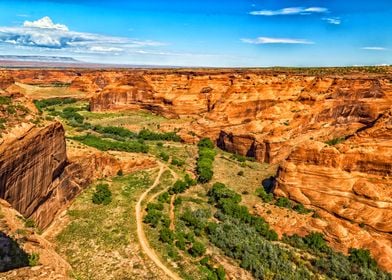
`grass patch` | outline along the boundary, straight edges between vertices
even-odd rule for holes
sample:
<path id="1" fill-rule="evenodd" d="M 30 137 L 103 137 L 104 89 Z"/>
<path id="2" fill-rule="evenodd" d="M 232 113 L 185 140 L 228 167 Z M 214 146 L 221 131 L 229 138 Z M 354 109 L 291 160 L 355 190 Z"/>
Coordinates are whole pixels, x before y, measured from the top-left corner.
<path id="1" fill-rule="evenodd" d="M 141 255 L 136 233 L 135 214 L 136 201 L 143 191 L 150 186 L 156 175 L 156 171 L 152 172 L 140 171 L 132 174 L 111 178 L 110 189 L 112 193 L 112 202 L 107 205 L 97 205 L 92 202 L 91 198 L 95 190 L 94 184 L 78 197 L 68 210 L 67 215 L 70 221 L 66 228 L 56 237 L 56 241 L 59 253 L 65 257 L 72 267 L 74 278 L 94 280 L 109 279 L 159 279 L 160 275 L 156 268 L 146 259 Z"/>

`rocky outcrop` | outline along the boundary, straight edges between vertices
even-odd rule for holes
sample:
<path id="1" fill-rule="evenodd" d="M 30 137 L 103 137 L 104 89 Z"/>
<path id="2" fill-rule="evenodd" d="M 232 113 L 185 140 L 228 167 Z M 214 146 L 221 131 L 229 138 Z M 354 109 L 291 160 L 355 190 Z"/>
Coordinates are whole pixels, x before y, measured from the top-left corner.
<path id="1" fill-rule="evenodd" d="M 62 280 L 69 279 L 68 274 L 71 269 L 70 265 L 56 253 L 54 245 L 36 233 L 32 227 L 28 228 L 20 218 L 20 213 L 13 209 L 9 203 L 0 198 L 0 242 L 1 246 L 0 267 L 0 279 L 4 279 L 11 280 L 15 279 L 48 280 L 57 279 Z M 35 254 L 39 257 L 37 266 L 29 268 L 28 255 Z M 7 270 L 15 268 L 9 271 Z"/>
<path id="2" fill-rule="evenodd" d="M 116 78 L 111 84 L 104 87 L 100 93 L 91 99 L 91 110 L 147 109 L 169 117 L 193 116 L 195 120 L 188 129 L 202 136 L 206 135 L 216 139 L 220 147 L 232 152 L 255 157 L 260 161 L 276 163 L 285 159 L 297 144 L 310 139 L 326 140 L 331 137 L 354 133 L 358 128 L 370 123 L 381 113 L 390 107 L 392 95 L 392 86 L 390 80 L 384 75 L 370 77 L 369 75 L 349 76 L 339 76 L 295 75 L 259 72 L 255 71 L 170 71 L 158 71 L 135 71 Z"/>
<path id="3" fill-rule="evenodd" d="M 390 257 L 392 250 L 392 187 L 392 111 L 386 111 L 376 120 L 343 142 L 334 146 L 330 146 L 320 142 L 306 142 L 296 148 L 279 168 L 275 193 L 281 196 L 286 196 L 301 203 L 327 212 L 341 219 L 334 219 L 335 229 L 339 228 L 338 224 L 342 224 L 342 219 L 368 230 L 369 234 L 375 236 L 380 235 L 385 241 L 380 243 L 375 241 L 368 247 L 378 255 L 384 256 L 384 266 L 392 270 L 392 261 Z M 348 225 L 341 227 L 344 232 L 350 232 Z M 355 245 L 363 245 L 365 239 Z M 338 238 L 343 241 L 346 238 Z"/>
<path id="4" fill-rule="evenodd" d="M 12 142 L 0 146 L 0 197 L 6 200 L 18 211 L 27 217 L 33 217 L 41 227 L 47 226 L 52 220 L 57 211 L 49 205 L 55 203 L 59 204 L 63 203 L 59 197 L 66 201 L 70 193 L 78 192 L 79 186 L 70 184 L 67 174 L 67 160 L 64 133 L 64 129 L 60 123 L 54 123 L 42 129 L 33 128 Z"/>
<path id="5" fill-rule="evenodd" d="M 33 219 L 39 227 L 46 228 L 53 220 L 81 190 L 95 179 L 104 177 L 115 176 L 119 170 L 126 172 L 131 172 L 138 169 L 151 167 L 155 165 L 155 161 L 148 158 L 137 158 L 131 154 L 126 158 L 97 151 L 90 151 L 86 153 L 71 154 L 69 161 L 67 157 L 64 130 L 60 123 L 54 123 L 42 128 L 32 127 L 11 142 L 7 141 L 0 146 L 0 198 L 4 199 L 10 203 L 14 208 L 25 216 Z"/>

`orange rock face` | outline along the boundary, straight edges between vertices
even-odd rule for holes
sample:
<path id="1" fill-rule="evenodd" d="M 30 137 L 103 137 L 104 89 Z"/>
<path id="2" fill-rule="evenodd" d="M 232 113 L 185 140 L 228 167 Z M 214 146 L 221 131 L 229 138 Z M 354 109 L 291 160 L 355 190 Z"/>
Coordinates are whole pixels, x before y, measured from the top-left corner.
<path id="1" fill-rule="evenodd" d="M 6 200 L 18 211 L 27 217 L 34 217 L 40 227 L 44 227 L 51 222 L 56 212 L 53 208 L 47 205 L 54 203 L 61 204 L 61 198 L 58 202 L 59 197 L 66 199 L 68 195 L 64 193 L 76 192 L 79 186 L 71 186 L 65 173 L 67 162 L 65 140 L 63 126 L 59 123 L 55 123 L 42 129 L 34 128 L 18 138 L 11 143 L 5 144 L 0 146 L 0 197 Z"/>
<path id="2" fill-rule="evenodd" d="M 392 208 L 392 111 L 387 111 L 378 118 L 374 123 L 363 129 L 342 143 L 332 147 L 320 142 L 307 142 L 297 147 L 280 167 L 278 172 L 276 194 L 289 197 L 297 201 L 323 210 L 335 216 L 366 228 L 369 234 L 375 237 L 370 243 L 369 238 L 356 238 L 357 229 L 353 229 L 354 225 L 345 225 L 333 216 L 326 220 L 334 221 L 335 229 L 339 231 L 338 235 L 345 235 L 352 238 L 339 238 L 341 242 L 350 244 L 354 241 L 358 247 L 369 247 L 373 253 L 383 260 L 382 265 L 392 271 Z M 344 225 L 340 231 L 339 225 Z"/>
<path id="3" fill-rule="evenodd" d="M 203 72 L 167 71 L 129 71 L 109 85 L 91 99 L 91 110 L 110 110 L 144 108 L 171 117 L 195 116 L 195 120 L 190 129 L 197 134 L 213 137 L 221 148 L 237 153 L 255 157 L 260 161 L 276 163 L 285 159 L 296 145 L 311 138 L 325 140 L 332 136 L 352 133 L 360 127 L 371 122 L 381 113 L 389 108 L 392 95 L 392 84 L 386 76 L 370 76 L 366 75 L 337 77 L 333 76 L 323 76 L 276 74 L 254 71 L 211 71 Z"/>

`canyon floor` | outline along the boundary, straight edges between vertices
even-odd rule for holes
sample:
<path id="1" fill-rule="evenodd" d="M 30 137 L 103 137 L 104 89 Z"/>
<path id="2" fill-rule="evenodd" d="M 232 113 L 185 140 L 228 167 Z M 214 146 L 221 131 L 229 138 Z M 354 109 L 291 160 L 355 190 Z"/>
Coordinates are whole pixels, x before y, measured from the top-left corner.
<path id="1" fill-rule="evenodd" d="M 391 170 L 392 140 L 392 70 L 386 67 L 345 69 L 205 70 L 2 70 L 0 103 L 0 198 L 1 261 L 0 279 L 384 279 L 392 279 L 392 210 Z"/>

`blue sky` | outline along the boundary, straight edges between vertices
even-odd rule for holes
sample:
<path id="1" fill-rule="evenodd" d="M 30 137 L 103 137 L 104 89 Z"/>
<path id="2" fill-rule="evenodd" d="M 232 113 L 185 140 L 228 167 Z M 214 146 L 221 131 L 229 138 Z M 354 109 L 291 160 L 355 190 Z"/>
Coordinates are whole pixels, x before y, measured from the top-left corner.
<path id="1" fill-rule="evenodd" d="M 218 67 L 241 66 L 245 67 L 258 66 L 332 66 L 392 64 L 392 0 L 305 0 L 301 1 L 291 0 L 176 0 L 122 1 L 64 0 L 4 1 L 0 0 L 0 55 L 36 55 L 67 56 L 90 62 L 130 64 L 186 66 L 214 66 Z"/>

